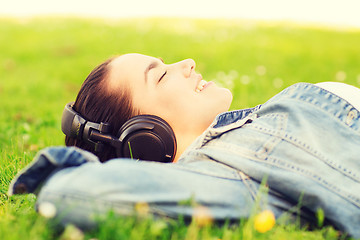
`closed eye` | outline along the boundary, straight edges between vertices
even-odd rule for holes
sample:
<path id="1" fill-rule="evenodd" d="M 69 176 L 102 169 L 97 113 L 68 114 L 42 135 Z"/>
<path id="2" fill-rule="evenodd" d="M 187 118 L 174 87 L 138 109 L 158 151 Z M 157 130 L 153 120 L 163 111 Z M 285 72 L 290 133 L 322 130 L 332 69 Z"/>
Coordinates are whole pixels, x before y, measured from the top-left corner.
<path id="1" fill-rule="evenodd" d="M 158 81 L 158 84 L 160 82 L 167 73 L 167 71 L 165 71 L 163 75 L 162 75 Z"/>

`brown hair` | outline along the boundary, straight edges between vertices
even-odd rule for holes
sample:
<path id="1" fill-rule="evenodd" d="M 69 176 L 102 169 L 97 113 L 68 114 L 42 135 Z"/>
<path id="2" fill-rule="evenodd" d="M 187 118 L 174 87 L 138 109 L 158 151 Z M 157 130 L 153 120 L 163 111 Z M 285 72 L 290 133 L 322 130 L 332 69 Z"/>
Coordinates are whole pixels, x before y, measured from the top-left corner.
<path id="1" fill-rule="evenodd" d="M 131 101 L 131 95 L 129 90 L 125 88 L 115 91 L 107 87 L 108 78 L 110 70 L 110 64 L 114 58 L 110 58 L 91 71 L 82 85 L 78 94 L 73 108 L 84 118 L 89 121 L 100 123 L 101 122 L 105 122 L 110 124 L 112 128 L 112 135 L 116 135 L 120 128 L 125 122 L 136 114 L 136 111 L 133 107 Z M 82 140 L 72 138 L 65 136 L 65 142 L 67 146 L 76 146 L 85 150 L 87 150 L 97 155 L 102 162 L 110 159 L 116 157 L 116 153 L 115 148 L 105 145 L 103 152 L 94 152 L 94 146 Z"/>

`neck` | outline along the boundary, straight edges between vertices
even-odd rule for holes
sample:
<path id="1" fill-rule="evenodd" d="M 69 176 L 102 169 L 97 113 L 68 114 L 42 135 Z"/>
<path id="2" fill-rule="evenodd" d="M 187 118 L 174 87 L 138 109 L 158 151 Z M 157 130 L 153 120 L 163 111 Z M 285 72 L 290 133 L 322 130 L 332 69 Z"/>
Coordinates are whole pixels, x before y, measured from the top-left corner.
<path id="1" fill-rule="evenodd" d="M 176 132 L 175 130 L 175 133 L 177 141 L 177 151 L 173 162 L 177 162 L 180 157 L 183 153 L 195 140 L 202 132 L 203 131 L 192 132 L 186 133 L 179 131 L 181 132 Z"/>

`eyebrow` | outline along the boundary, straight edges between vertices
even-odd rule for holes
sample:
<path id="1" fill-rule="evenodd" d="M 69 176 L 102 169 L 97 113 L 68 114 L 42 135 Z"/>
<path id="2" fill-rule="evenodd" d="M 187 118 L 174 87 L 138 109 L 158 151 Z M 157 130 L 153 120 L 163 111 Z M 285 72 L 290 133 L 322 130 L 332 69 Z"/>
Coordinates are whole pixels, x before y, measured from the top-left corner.
<path id="1" fill-rule="evenodd" d="M 147 83 L 148 77 L 148 73 L 151 69 L 155 68 L 160 64 L 156 61 L 152 61 L 154 62 L 151 62 L 145 70 L 144 72 L 145 82 L 146 83 Z M 164 63 L 163 59 L 161 58 L 159 58 L 160 61 Z"/>

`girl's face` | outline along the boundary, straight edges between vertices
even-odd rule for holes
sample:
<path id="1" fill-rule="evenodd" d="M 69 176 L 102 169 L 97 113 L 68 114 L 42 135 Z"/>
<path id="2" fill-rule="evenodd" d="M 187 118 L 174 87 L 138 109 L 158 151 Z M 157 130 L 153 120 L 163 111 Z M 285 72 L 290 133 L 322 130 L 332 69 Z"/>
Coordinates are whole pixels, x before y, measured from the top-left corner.
<path id="1" fill-rule="evenodd" d="M 216 115 L 222 112 L 227 111 L 230 106 L 232 99 L 232 93 L 227 89 L 218 87 L 215 83 L 202 81 L 202 76 L 195 72 L 195 63 L 192 59 L 188 59 L 172 64 L 166 64 L 160 59 L 139 54 L 127 54 L 115 58 L 111 63 L 111 69 L 109 79 L 109 87 L 114 91 L 119 90 L 125 87 L 129 88 L 131 93 L 133 106 L 140 111 L 141 114 L 149 114 L 156 115 L 164 119 L 173 127 L 180 129 L 180 126 L 207 128 L 210 125 Z"/>

